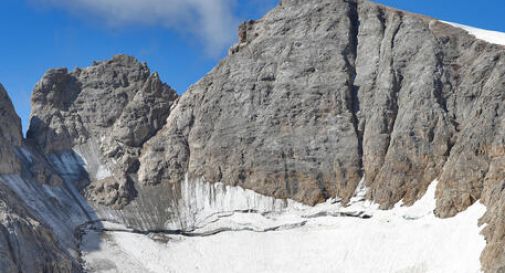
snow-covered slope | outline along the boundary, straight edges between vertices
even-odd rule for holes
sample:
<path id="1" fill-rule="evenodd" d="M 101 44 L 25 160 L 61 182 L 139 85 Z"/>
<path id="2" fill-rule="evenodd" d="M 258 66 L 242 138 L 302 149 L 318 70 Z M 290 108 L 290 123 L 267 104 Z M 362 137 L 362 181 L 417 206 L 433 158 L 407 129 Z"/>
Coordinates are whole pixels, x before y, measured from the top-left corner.
<path id="1" fill-rule="evenodd" d="M 378 211 L 376 206 L 362 199 L 359 193 L 349 207 L 342 207 L 339 202 L 331 201 L 313 208 L 287 207 L 285 211 L 277 213 L 233 212 L 222 214 L 203 229 L 183 235 L 155 234 L 148 236 L 127 231 L 113 231 L 102 233 L 91 231 L 84 236 L 83 250 L 87 268 L 91 272 L 179 272 L 183 273 L 200 272 L 255 272 L 292 272 L 403 273 L 480 273 L 479 255 L 486 244 L 476 223 L 485 211 L 484 205 L 477 204 L 452 219 L 438 219 L 433 214 L 436 183 L 432 183 L 426 195 L 412 207 L 397 206 L 391 211 Z M 86 251 L 86 243 L 100 241 L 99 251 Z"/>
<path id="2" fill-rule="evenodd" d="M 492 43 L 501 45 L 505 45 L 505 33 L 501 32 L 486 30 L 473 27 L 461 24 L 450 22 L 443 21 L 443 22 L 451 25 L 465 30 L 470 34 L 474 36 L 478 39 L 486 41 Z"/>

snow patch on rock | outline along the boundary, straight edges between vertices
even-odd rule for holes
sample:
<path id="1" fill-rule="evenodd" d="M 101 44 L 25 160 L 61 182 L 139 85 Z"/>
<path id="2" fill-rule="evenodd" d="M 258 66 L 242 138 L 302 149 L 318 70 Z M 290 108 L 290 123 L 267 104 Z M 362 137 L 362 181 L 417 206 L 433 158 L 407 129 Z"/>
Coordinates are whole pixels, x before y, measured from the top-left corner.
<path id="1" fill-rule="evenodd" d="M 90 141 L 90 143 L 84 144 L 74 148 L 73 151 L 82 161 L 80 166 L 85 169 L 92 179 L 97 180 L 97 181 L 102 180 L 108 178 L 112 176 L 111 172 L 107 166 L 101 162 L 99 154 L 100 154 L 98 146 L 94 141 Z"/>
<path id="2" fill-rule="evenodd" d="M 486 30 L 473 27 L 461 24 L 443 21 L 441 22 L 443 22 L 459 28 L 463 29 L 478 39 L 486 41 L 490 43 L 502 45 L 505 45 L 505 33 L 502 32 Z"/>
<path id="3" fill-rule="evenodd" d="M 103 165 L 99 165 L 98 169 L 96 173 L 95 178 L 97 180 L 102 180 L 108 178 L 112 176 L 112 174 L 108 168 Z"/>

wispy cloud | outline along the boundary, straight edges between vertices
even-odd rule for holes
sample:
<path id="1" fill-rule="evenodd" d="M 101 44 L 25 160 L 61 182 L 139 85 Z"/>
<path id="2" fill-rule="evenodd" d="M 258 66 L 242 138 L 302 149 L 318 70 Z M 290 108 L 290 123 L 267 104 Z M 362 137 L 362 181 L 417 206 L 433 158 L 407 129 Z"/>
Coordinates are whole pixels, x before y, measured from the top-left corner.
<path id="1" fill-rule="evenodd" d="M 185 33 L 190 33 L 198 39 L 209 54 L 214 55 L 218 53 L 229 45 L 235 37 L 235 32 L 237 24 L 239 20 L 234 14 L 234 8 L 235 0 L 71 0 L 31 0 L 46 6 L 61 8 L 80 14 L 93 15 L 93 17 L 101 20 L 109 25 L 118 26 L 122 26 L 135 24 L 150 25 L 159 25 L 169 29 Z"/>

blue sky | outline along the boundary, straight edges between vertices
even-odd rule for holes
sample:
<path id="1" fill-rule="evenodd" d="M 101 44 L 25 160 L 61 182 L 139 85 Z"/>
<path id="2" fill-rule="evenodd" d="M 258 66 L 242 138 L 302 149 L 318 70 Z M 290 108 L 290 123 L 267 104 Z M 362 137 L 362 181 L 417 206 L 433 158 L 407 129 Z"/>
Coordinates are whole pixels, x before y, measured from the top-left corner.
<path id="1" fill-rule="evenodd" d="M 158 71 L 164 81 L 181 93 L 190 85 L 207 73 L 226 53 L 227 48 L 234 42 L 236 29 L 240 21 L 260 17 L 267 11 L 278 4 L 278 0 L 0 0 L 0 35 L 3 39 L 0 43 L 0 81 L 8 90 L 26 129 L 30 108 L 30 97 L 33 86 L 47 69 L 54 67 L 67 67 L 71 69 L 90 65 L 93 60 L 105 60 L 118 53 L 130 54 L 148 63 L 152 71 Z M 505 10 L 505 0 L 489 0 L 477 2 L 468 0 L 378 0 L 377 2 L 397 8 L 428 15 L 445 20 L 505 32 L 505 21 L 503 17 Z"/>

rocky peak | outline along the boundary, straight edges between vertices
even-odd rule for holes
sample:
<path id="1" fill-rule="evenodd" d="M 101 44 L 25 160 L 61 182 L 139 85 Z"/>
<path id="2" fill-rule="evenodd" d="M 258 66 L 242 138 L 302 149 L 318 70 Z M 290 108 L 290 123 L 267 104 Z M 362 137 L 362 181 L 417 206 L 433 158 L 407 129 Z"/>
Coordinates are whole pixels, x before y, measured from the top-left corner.
<path id="1" fill-rule="evenodd" d="M 13 105 L 4 87 L 0 83 L 0 161 L 0 174 L 15 173 L 20 171 L 20 165 L 15 155 L 15 148 L 21 146 L 22 140 L 22 132 L 20 119 L 16 113 Z"/>
<path id="2" fill-rule="evenodd" d="M 281 0 L 280 2 L 280 6 L 283 7 L 290 6 L 294 6 L 303 4 L 307 1 L 299 0 Z M 356 2 L 355 0 L 351 0 L 352 2 Z"/>
<path id="3" fill-rule="evenodd" d="M 65 69 L 49 70 L 36 86 L 32 98 L 33 111 L 31 123 L 27 138 L 49 154 L 77 150 L 82 151 L 84 159 L 95 163 L 88 166 L 92 174 L 90 180 L 99 184 L 90 186 L 91 191 L 101 192 L 93 195 L 97 202 L 120 206 L 128 202 L 131 186 L 127 173 L 136 167 L 141 146 L 159 130 L 165 123 L 172 105 L 178 97 L 175 91 L 161 81 L 157 73 L 151 74 L 146 64 L 142 64 L 132 57 L 124 55 L 116 55 L 109 61 L 95 62 L 90 67 L 69 72 Z M 89 155 L 89 150 L 96 151 Z"/>
<path id="4" fill-rule="evenodd" d="M 93 66 L 83 69 L 78 69 L 69 73 L 67 69 L 54 69 L 47 72 L 35 87 L 32 98 L 33 109 L 31 126 L 28 132 L 28 139 L 33 140 L 41 147 L 49 151 L 70 148 L 92 137 L 98 137 L 103 133 L 103 128 L 112 128 L 118 119 L 133 107 L 140 107 L 148 103 L 159 102 L 158 108 L 170 108 L 162 101 L 173 101 L 177 96 L 173 90 L 161 82 L 157 73 L 151 75 L 146 65 L 138 62 L 135 58 L 124 55 L 116 55 L 112 60 L 100 62 L 94 62 Z M 162 110 L 165 111 L 147 122 L 147 135 L 152 133 L 163 124 L 169 110 Z M 55 138 L 61 139 L 60 143 L 68 143 L 60 148 L 50 143 L 54 142 Z"/>

